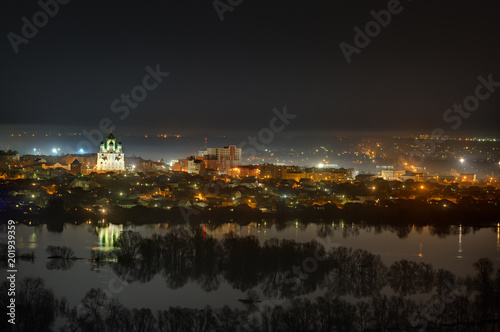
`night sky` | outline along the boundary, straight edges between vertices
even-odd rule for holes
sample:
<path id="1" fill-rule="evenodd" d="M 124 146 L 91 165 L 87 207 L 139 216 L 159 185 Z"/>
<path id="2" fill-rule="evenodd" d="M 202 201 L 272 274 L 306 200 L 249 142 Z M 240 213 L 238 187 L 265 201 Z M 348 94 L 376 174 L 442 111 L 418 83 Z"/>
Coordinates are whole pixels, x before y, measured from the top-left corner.
<path id="1" fill-rule="evenodd" d="M 222 22 L 211 1 L 72 1 L 59 7 L 59 12 L 25 44 L 21 43 L 16 55 L 8 37 L 9 32 L 22 36 L 23 16 L 33 23 L 33 15 L 42 9 L 36 0 L 5 1 L 1 16 L 3 40 L 0 62 L 3 84 L 0 94 L 1 106 L 0 123 L 21 128 L 24 124 L 68 125 L 83 129 L 96 128 L 102 118 L 110 118 L 118 129 L 142 128 L 191 133 L 223 133 L 237 131 L 256 131 L 269 124 L 274 106 L 279 109 L 286 105 L 289 113 L 298 114 L 288 130 L 295 132 L 388 131 L 430 131 L 437 127 L 450 131 L 451 123 L 443 122 L 443 112 L 473 93 L 479 82 L 477 77 L 492 74 L 493 80 L 500 82 L 500 3 L 496 1 L 400 1 L 400 13 L 392 15 L 391 22 L 347 63 L 338 44 L 345 42 L 353 45 L 356 25 L 364 30 L 366 24 L 374 19 L 369 12 L 387 9 L 389 1 L 343 1 L 321 0 L 297 1 L 245 1 L 225 13 Z M 161 71 L 170 73 L 124 120 L 111 110 L 112 102 L 142 83 L 147 66 L 154 68 L 158 63 Z M 461 124 L 459 131 L 497 133 L 500 116 L 500 88 L 481 103 L 478 110 Z"/>

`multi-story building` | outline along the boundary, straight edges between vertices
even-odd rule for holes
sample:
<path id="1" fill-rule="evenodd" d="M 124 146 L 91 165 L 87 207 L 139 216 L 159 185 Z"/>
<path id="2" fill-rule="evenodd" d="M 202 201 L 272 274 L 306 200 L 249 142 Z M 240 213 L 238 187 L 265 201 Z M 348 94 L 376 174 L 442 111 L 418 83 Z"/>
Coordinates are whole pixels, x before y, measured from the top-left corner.
<path id="1" fill-rule="evenodd" d="M 310 179 L 316 182 L 321 181 L 332 181 L 338 183 L 342 183 L 346 182 L 351 177 L 352 171 L 348 169 L 324 169 L 308 168 L 303 171 L 289 170 L 282 173 L 282 179 L 288 180 L 292 179 L 298 182 L 302 179 Z"/>
<path id="2" fill-rule="evenodd" d="M 401 175 L 401 179 L 402 181 L 413 180 L 416 182 L 425 182 L 426 180 L 426 175 L 425 173 L 417 172 L 406 171 L 405 174 Z"/>
<path id="3" fill-rule="evenodd" d="M 259 165 L 260 172 L 259 176 L 262 178 L 269 178 L 282 179 L 284 173 L 289 172 L 301 172 L 301 167 L 297 166 L 273 165 L 275 164 L 265 163 L 266 164 Z"/>
<path id="4" fill-rule="evenodd" d="M 242 152 L 241 148 L 238 148 L 234 145 L 228 145 L 223 148 L 207 148 L 207 150 L 202 152 L 202 156 L 206 157 L 207 160 L 218 160 L 219 170 L 228 170 L 232 168 L 241 164 L 241 160 Z"/>
<path id="5" fill-rule="evenodd" d="M 203 174 L 206 167 L 204 158 L 203 157 L 197 156 L 198 157 L 192 156 L 191 156 L 184 159 L 180 159 L 172 165 L 172 170 L 185 172 L 193 174 Z"/>

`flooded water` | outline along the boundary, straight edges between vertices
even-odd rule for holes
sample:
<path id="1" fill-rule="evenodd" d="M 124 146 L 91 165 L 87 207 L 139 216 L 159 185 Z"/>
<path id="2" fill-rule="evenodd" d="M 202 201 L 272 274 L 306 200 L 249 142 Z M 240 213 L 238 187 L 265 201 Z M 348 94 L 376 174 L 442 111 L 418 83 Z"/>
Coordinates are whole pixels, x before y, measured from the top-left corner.
<path id="1" fill-rule="evenodd" d="M 215 286 L 208 287 L 190 277 L 184 280 L 181 273 L 173 278 L 168 272 L 159 270 L 148 272 L 146 277 L 132 278 L 130 272 L 125 272 L 106 263 L 97 264 L 89 260 L 91 250 L 110 251 L 114 240 L 122 231 L 131 230 L 147 237 L 157 234 L 164 235 L 181 226 L 171 227 L 166 224 L 135 226 L 112 225 L 97 228 L 91 225 L 66 225 L 61 233 L 49 232 L 45 225 L 33 227 L 17 225 L 17 247 L 20 254 L 35 251 L 34 262 L 22 261 L 18 266 L 18 279 L 28 276 L 41 276 L 58 297 L 66 296 L 71 306 L 76 306 L 92 287 L 110 291 L 126 308 L 145 307 L 158 310 L 174 306 L 193 308 L 202 308 L 206 306 L 219 307 L 226 305 L 233 307 L 241 307 L 240 299 L 245 297 L 244 287 L 234 287 L 234 283 L 226 280 L 233 271 L 224 271 L 217 277 Z M 208 224 L 200 226 L 202 236 L 222 240 L 224 236 L 231 233 L 240 237 L 255 236 L 261 245 L 271 238 L 285 239 L 303 243 L 315 240 L 327 247 L 344 247 L 365 250 L 381 258 L 382 263 L 388 266 L 401 259 L 432 264 L 435 269 L 445 269 L 460 277 L 474 274 L 473 265 L 479 258 L 486 257 L 493 262 L 495 269 L 500 267 L 500 225 L 491 228 L 473 229 L 455 226 L 441 230 L 430 227 L 399 229 L 388 227 L 377 228 L 348 225 L 341 223 L 325 225 L 312 224 L 305 226 L 291 221 L 285 226 L 252 223 L 247 226 L 240 226 L 236 224 L 224 224 L 216 228 Z M 46 248 L 50 246 L 71 246 L 76 256 L 86 259 L 72 261 L 65 267 L 51 265 Z M 322 289 L 318 285 L 308 296 L 322 295 Z M 6 242 L 6 226 L 1 231 L 1 241 Z M 256 258 L 243 255 L 239 259 L 251 262 Z M 257 280 L 257 291 L 262 292 L 261 280 Z M 260 260 L 267 260 L 266 256 L 261 256 Z M 252 288 L 254 284 L 249 283 L 247 288 Z"/>

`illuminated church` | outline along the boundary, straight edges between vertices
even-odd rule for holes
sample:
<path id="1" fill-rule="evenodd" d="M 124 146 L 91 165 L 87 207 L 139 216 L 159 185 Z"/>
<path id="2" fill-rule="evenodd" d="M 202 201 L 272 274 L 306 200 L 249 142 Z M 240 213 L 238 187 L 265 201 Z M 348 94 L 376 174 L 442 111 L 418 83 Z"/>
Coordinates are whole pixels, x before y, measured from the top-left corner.
<path id="1" fill-rule="evenodd" d="M 116 139 L 111 132 L 105 141 L 107 142 L 102 141 L 100 145 L 100 150 L 97 155 L 97 160 L 96 169 L 98 172 L 115 171 L 124 171 L 125 167 L 124 154 L 122 150 L 122 144 L 120 141 L 116 142 Z"/>

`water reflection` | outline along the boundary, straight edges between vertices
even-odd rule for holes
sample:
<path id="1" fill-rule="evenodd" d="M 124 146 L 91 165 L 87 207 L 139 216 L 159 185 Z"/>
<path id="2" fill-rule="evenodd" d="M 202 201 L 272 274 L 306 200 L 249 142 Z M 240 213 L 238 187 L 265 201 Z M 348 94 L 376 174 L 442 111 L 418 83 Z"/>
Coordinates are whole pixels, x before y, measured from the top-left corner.
<path id="1" fill-rule="evenodd" d="M 463 258 L 462 253 L 462 225 L 460 225 L 459 228 L 458 249 L 458 253 L 457 257 L 458 259 L 462 259 Z"/>
<path id="2" fill-rule="evenodd" d="M 115 239 L 123 230 L 123 225 L 108 224 L 110 225 L 106 227 L 97 227 L 95 228 L 98 235 L 99 245 L 101 249 L 106 250 L 110 250 L 113 248 Z"/>
<path id="3" fill-rule="evenodd" d="M 500 251 L 500 223 L 498 223 L 497 226 L 497 231 L 496 229 L 497 235 L 497 250 Z"/>
<path id="4" fill-rule="evenodd" d="M 31 249 L 35 249 L 37 246 L 37 239 L 38 239 L 34 229 L 33 228 L 33 232 L 29 238 L 29 243 L 28 248 Z"/>
<path id="5" fill-rule="evenodd" d="M 329 319 L 336 322 L 333 328 L 339 330 L 417 330 L 424 324 L 435 329 L 444 324 L 452 329 L 460 330 L 498 317 L 497 307 L 500 281 L 500 275 L 487 260 L 478 261 L 474 266 L 474 274 L 467 278 L 457 278 L 452 272 L 433 268 L 429 263 L 400 260 L 384 264 L 380 256 L 365 250 L 340 247 L 329 247 L 328 239 L 335 237 L 344 239 L 369 234 L 392 233 L 396 243 L 413 232 L 422 233 L 421 226 L 357 225 L 341 222 L 323 222 L 312 225 L 297 225 L 295 220 L 285 224 L 258 222 L 244 225 L 232 224 L 215 225 L 207 223 L 197 227 L 183 227 L 161 224 L 138 227 L 142 233 L 130 232 L 128 238 L 118 236 L 122 230 L 131 229 L 123 226 L 95 227 L 90 225 L 66 227 L 65 232 L 81 229 L 95 240 L 91 269 L 97 273 L 104 266 L 111 269 L 118 278 L 129 283 L 150 283 L 156 277 L 163 281 L 162 289 L 179 289 L 194 282 L 205 292 L 214 292 L 227 285 L 242 292 L 257 292 L 263 301 L 249 304 L 244 311 L 228 307 L 210 309 L 170 308 L 152 315 L 149 309 L 130 309 L 94 291 L 82 301 L 82 305 L 98 302 L 108 311 L 102 311 L 101 331 L 119 330 L 118 326 L 129 324 L 127 329 L 132 330 L 136 319 L 143 322 L 151 330 L 160 330 L 160 324 L 181 324 L 201 317 L 214 322 L 213 329 L 222 329 L 219 324 L 241 324 L 257 312 L 276 323 L 276 330 L 296 331 L 301 323 L 296 321 L 297 316 L 313 320 L 308 330 L 322 329 Z M 452 235 L 447 245 L 450 249 L 449 258 L 454 259 L 458 242 L 458 253 L 462 254 L 462 240 L 468 234 L 474 233 L 478 228 L 458 226 L 428 228 L 437 241 Z M 287 237 L 293 237 L 296 230 L 301 237 L 305 229 L 319 240 L 325 239 L 322 244 L 315 241 L 303 242 L 261 236 L 267 231 L 267 236 L 279 234 L 277 229 L 290 227 Z M 70 269 L 78 271 L 73 259 L 48 260 L 42 255 L 37 256 L 48 269 L 66 270 L 62 275 L 71 276 Z M 86 330 L 77 324 L 89 324 L 85 312 L 66 308 L 63 319 L 67 321 L 71 330 Z M 44 228 L 25 228 L 27 240 L 33 237 L 41 247 L 48 237 L 64 239 L 62 234 L 41 233 Z M 423 258 L 423 247 L 425 243 L 427 260 L 435 249 L 428 246 L 425 240 L 409 243 L 411 255 L 415 257 L 418 243 L 419 256 Z M 490 252 L 495 245 L 500 250 L 500 224 L 487 230 Z M 464 285 L 468 291 L 453 293 L 449 285 Z M 440 310 L 429 312 L 426 306 L 430 303 Z M 107 252 L 113 252 L 113 260 L 107 260 Z M 55 250 L 57 256 L 73 257 Z M 267 311 L 260 305 L 270 305 Z M 81 256 L 80 248 L 74 249 Z M 321 298 L 312 299 L 319 293 Z M 117 323 L 122 314 L 122 323 Z"/>
<path id="6" fill-rule="evenodd" d="M 261 245 L 256 237 L 252 236 L 239 237 L 234 234 L 227 234 L 223 240 L 217 240 L 203 232 L 203 228 L 170 227 L 165 235 L 154 234 L 150 237 L 144 237 L 137 232 L 127 231 L 120 233 L 110 254 L 116 261 L 107 262 L 100 259 L 99 265 L 108 264 L 117 276 L 128 283 L 138 282 L 143 283 L 148 282 L 157 275 L 161 275 L 169 289 L 177 289 L 183 287 L 190 281 L 195 281 L 206 292 L 217 290 L 222 282 L 229 284 L 234 290 L 247 291 L 257 287 L 264 296 L 290 298 L 310 294 L 320 289 L 333 297 L 350 295 L 358 298 L 380 294 L 385 286 L 404 296 L 420 293 L 428 293 L 432 288 L 435 274 L 432 265 L 402 260 L 389 266 L 382 263 L 381 257 L 364 250 L 341 247 L 327 247 L 316 241 L 301 243 L 291 240 L 268 239 Z"/>

